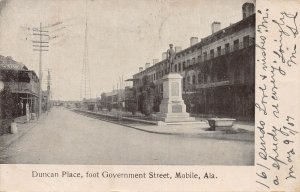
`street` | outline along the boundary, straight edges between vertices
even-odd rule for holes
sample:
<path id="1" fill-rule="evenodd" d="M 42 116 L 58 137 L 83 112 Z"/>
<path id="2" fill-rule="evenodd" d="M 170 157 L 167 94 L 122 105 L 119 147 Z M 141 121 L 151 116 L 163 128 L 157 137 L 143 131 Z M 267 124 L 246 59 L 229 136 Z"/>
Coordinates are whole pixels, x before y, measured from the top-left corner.
<path id="1" fill-rule="evenodd" d="M 118 164 L 139 165 L 143 164 L 166 165 L 254 165 L 254 142 L 250 142 L 227 140 L 208 139 L 176 135 L 169 135 L 150 133 L 111 123 L 83 116 L 63 108 L 55 107 L 45 117 L 40 119 L 37 125 L 7 148 L 0 151 L 0 163 L 5 164 Z"/>

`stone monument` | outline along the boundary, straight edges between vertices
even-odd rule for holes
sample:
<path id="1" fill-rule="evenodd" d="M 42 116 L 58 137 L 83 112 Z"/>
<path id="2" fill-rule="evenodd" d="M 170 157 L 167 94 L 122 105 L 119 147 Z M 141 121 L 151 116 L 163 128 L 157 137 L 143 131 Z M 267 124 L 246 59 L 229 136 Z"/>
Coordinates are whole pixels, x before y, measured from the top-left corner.
<path id="1" fill-rule="evenodd" d="M 176 53 L 173 49 L 173 44 L 169 44 L 169 48 L 167 52 L 167 65 L 168 71 L 169 73 L 163 77 L 163 99 L 159 107 L 160 112 L 156 114 L 156 120 L 163 121 L 167 123 L 176 122 L 188 122 L 195 121 L 195 118 L 190 117 L 189 113 L 186 112 L 186 106 L 182 98 L 182 77 L 179 73 L 175 73 L 173 70 L 174 58 L 175 60 Z"/>
<path id="2" fill-rule="evenodd" d="M 160 112 L 156 114 L 156 119 L 162 121 L 169 123 L 167 122 L 180 122 L 195 121 L 195 118 L 190 117 L 189 113 L 186 112 L 186 106 L 182 98 L 182 88 L 181 83 L 182 77 L 180 74 L 176 73 L 169 73 L 169 74 L 163 77 L 163 99 L 159 107 L 160 111 Z"/>

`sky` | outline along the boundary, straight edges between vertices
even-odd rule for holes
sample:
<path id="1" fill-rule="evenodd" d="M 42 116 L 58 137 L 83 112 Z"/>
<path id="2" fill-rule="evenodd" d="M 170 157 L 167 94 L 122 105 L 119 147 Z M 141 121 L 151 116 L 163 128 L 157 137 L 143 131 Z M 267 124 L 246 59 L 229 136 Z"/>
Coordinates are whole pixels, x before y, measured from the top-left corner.
<path id="1" fill-rule="evenodd" d="M 124 80 L 131 78 L 133 74 L 137 73 L 139 67 L 144 67 L 147 62 L 152 64 L 154 59 L 162 60 L 162 53 L 168 49 L 168 45 L 172 43 L 176 46 L 180 46 L 184 49 L 188 47 L 190 37 L 194 36 L 200 39 L 211 34 L 211 22 L 220 21 L 222 29 L 242 19 L 242 3 L 254 1 L 250 0 L 87 0 L 88 40 L 88 62 L 90 70 L 90 81 L 92 96 L 94 98 L 104 92 L 108 92 L 117 87 L 121 76 Z M 46 88 L 46 81 L 47 69 L 51 71 L 52 80 L 51 85 L 53 99 L 66 100 L 80 100 L 81 75 L 83 62 L 84 48 L 85 12 L 85 0 L 4 0 L 0 0 L 2 4 L 6 1 L 5 6 L 0 6 L 0 55 L 11 56 L 17 61 L 22 63 L 38 74 L 39 66 L 39 52 L 33 51 L 32 40 L 37 39 L 32 34 L 32 29 L 40 25 L 48 27 L 49 34 L 52 38 L 49 43 L 49 51 L 42 54 L 43 88 Z"/>

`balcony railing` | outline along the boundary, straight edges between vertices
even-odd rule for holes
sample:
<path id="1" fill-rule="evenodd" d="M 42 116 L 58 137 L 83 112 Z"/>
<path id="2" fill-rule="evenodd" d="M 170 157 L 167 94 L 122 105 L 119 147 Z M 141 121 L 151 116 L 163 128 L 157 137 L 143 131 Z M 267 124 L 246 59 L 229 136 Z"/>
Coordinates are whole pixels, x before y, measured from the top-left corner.
<path id="1" fill-rule="evenodd" d="M 229 80 L 224 80 L 226 81 L 221 81 L 208 83 L 204 84 L 198 84 L 197 83 L 196 88 L 208 88 L 221 86 L 228 85 L 230 84 Z"/>
<path id="2" fill-rule="evenodd" d="M 37 94 L 39 93 L 38 89 L 39 91 L 39 84 L 33 82 L 29 83 L 23 82 L 6 82 L 8 83 L 4 83 L 7 84 L 9 86 L 10 90 L 14 93 L 30 93 Z"/>

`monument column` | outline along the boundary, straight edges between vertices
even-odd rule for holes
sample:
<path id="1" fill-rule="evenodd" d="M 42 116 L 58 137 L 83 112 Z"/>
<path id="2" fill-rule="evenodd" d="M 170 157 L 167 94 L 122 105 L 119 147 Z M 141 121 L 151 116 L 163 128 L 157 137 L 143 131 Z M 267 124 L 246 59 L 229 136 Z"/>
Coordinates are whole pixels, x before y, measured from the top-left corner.
<path id="1" fill-rule="evenodd" d="M 163 77 L 163 99 L 159 107 L 160 108 L 160 112 L 159 112 L 156 117 L 158 121 L 159 120 L 166 122 L 178 122 L 195 121 L 195 118 L 190 117 L 189 113 L 186 112 L 186 106 L 182 98 L 182 88 L 181 83 L 182 77 L 180 74 L 176 73 L 169 73 L 169 74 Z"/>

